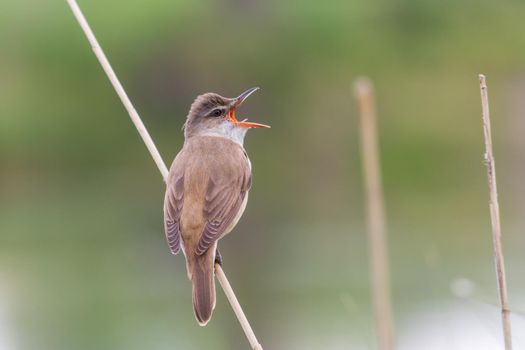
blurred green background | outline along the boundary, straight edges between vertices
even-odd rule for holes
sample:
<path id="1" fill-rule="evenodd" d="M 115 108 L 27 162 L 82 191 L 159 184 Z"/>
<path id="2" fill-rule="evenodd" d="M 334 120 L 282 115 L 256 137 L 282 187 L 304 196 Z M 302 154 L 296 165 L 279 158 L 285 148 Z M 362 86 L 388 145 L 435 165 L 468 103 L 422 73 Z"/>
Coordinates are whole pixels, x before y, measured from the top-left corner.
<path id="1" fill-rule="evenodd" d="M 192 100 L 199 94 L 210 91 L 233 97 L 253 85 L 262 87 L 243 107 L 241 116 L 272 125 L 272 129 L 249 132 L 245 145 L 253 162 L 254 182 L 247 210 L 233 234 L 221 241 L 224 268 L 264 349 L 375 349 L 370 294 L 359 149 L 357 107 L 352 95 L 352 84 L 357 76 L 367 75 L 374 81 L 377 93 L 383 173 L 389 223 L 390 261 L 398 349 L 502 349 L 500 322 L 494 273 L 483 148 L 478 72 L 488 76 L 509 288 L 516 348 L 525 348 L 525 253 L 525 158 L 525 3 L 521 1 L 382 0 L 376 1 L 139 1 L 79 1 L 103 48 L 168 164 L 184 142 L 181 127 Z M 164 182 L 95 58 L 65 1 L 3 0 L 0 9 L 0 349 L 245 349 L 249 346 L 220 288 L 214 317 L 206 328 L 197 327 L 191 307 L 191 292 L 182 256 L 172 257 L 165 242 L 162 220 Z"/>

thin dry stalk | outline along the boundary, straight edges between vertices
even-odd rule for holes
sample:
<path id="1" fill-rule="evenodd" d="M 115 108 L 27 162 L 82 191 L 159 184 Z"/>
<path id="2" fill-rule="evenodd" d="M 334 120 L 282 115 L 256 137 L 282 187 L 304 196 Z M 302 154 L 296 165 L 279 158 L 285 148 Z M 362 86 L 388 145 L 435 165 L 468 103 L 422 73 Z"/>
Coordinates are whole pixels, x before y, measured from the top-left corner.
<path id="1" fill-rule="evenodd" d="M 366 204 L 370 264 L 372 279 L 373 301 L 378 346 L 380 350 L 394 350 L 394 331 L 390 293 L 390 281 L 388 265 L 388 245 L 386 231 L 384 200 L 381 178 L 376 115 L 372 84 L 367 78 L 361 78 L 355 82 L 355 92 L 360 111 L 361 131 L 361 148 Z"/>
<path id="2" fill-rule="evenodd" d="M 217 278 L 223 289 L 234 311 L 237 316 L 244 331 L 251 345 L 253 350 L 263 350 L 262 346 L 259 344 L 257 339 L 237 299 L 233 290 L 220 266 L 221 265 L 216 264 L 216 272 Z"/>
<path id="3" fill-rule="evenodd" d="M 70 7 L 74 15 L 86 36 L 93 50 L 101 65 L 125 107 L 157 166 L 165 182 L 166 182 L 169 172 L 161 156 L 152 139 L 118 79 L 97 40 L 79 7 L 75 0 L 67 0 Z M 254 333 L 234 293 L 224 272 L 220 266 L 216 263 L 216 276 L 226 295 L 244 331 L 253 350 L 262 350 L 262 346 L 258 342 Z"/>
<path id="4" fill-rule="evenodd" d="M 493 152 L 490 117 L 486 77 L 480 74 L 479 77 L 481 98 L 484 136 L 485 146 L 486 150 L 485 155 L 485 160 L 487 167 L 488 184 L 489 188 L 490 198 L 489 204 L 492 228 L 492 233 L 497 283 L 502 314 L 502 321 L 505 349 L 510 350 L 512 349 L 510 314 L 508 303 L 504 258 L 501 241 L 501 229 L 497 187 L 495 163 Z"/>

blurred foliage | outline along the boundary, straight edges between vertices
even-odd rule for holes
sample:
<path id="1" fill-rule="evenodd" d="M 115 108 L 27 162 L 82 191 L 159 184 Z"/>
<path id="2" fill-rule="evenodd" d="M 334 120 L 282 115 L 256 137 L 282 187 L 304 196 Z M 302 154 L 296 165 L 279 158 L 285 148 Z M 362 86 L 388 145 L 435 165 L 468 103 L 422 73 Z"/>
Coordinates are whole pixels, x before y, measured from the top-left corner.
<path id="1" fill-rule="evenodd" d="M 363 219 L 356 108 L 352 95 L 352 81 L 365 74 L 375 82 L 379 110 L 383 172 L 389 217 L 394 300 L 401 345 L 410 332 L 409 321 L 419 301 L 427 305 L 452 298 L 448 285 L 457 276 L 467 276 L 480 286 L 476 298 L 496 303 L 491 253 L 477 73 L 488 75 L 509 274 L 511 299 L 518 308 L 523 306 L 523 244 L 525 197 L 523 150 L 525 74 L 525 3 L 518 1 L 311 1 L 114 1 L 79 1 L 108 57 L 167 162 L 171 162 L 184 141 L 180 129 L 192 100 L 200 93 L 212 91 L 231 97 L 255 85 L 262 89 L 243 106 L 242 116 L 272 125 L 272 130 L 252 131 L 245 142 L 254 166 L 254 185 L 247 210 L 235 233 L 221 243 L 225 269 L 257 333 L 267 348 L 318 349 L 372 348 L 373 340 Z M 0 3 L 0 209 L 0 297 L 9 300 L 6 313 L 14 349 L 70 349 L 245 349 L 247 344 L 221 292 L 213 321 L 203 330 L 193 320 L 190 289 L 181 257 L 172 258 L 164 242 L 162 223 L 163 184 L 157 170 L 64 1 L 7 1 Z M 497 337 L 499 323 L 489 329 Z"/>

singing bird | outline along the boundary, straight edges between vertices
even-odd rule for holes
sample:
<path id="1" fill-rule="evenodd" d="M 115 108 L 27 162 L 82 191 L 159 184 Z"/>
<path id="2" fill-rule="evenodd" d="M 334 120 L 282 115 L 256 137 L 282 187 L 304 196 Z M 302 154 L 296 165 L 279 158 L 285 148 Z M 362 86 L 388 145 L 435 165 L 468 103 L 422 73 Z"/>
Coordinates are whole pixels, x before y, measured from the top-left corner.
<path id="1" fill-rule="evenodd" d="M 270 128 L 267 125 L 236 119 L 235 111 L 257 88 L 251 88 L 235 98 L 226 98 L 214 93 L 208 93 L 198 96 L 192 104 L 184 126 L 184 145 L 172 163 L 168 177 L 164 205 L 164 222 L 166 238 L 172 253 L 177 254 L 181 248 L 185 256 L 188 276 L 192 283 L 192 297 L 195 315 L 199 325 L 204 326 L 210 320 L 216 302 L 214 272 L 215 263 L 223 263 L 217 248 L 217 241 L 232 230 L 245 210 L 252 181 L 251 164 L 243 145 L 244 138 L 249 128 Z"/>

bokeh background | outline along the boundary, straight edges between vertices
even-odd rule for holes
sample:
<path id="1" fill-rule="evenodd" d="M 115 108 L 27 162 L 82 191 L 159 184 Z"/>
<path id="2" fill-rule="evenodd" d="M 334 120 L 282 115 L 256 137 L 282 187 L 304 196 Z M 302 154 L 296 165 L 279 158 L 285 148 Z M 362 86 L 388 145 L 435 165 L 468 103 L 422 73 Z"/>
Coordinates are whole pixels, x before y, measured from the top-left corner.
<path id="1" fill-rule="evenodd" d="M 268 349 L 375 349 L 370 294 L 359 149 L 357 108 L 351 88 L 357 76 L 367 75 L 375 82 L 378 104 L 383 173 L 389 223 L 390 261 L 397 345 L 399 349 L 502 349 L 501 331 L 493 263 L 477 73 L 488 76 L 510 298 L 516 349 L 525 349 L 525 219 L 525 137 L 525 3 L 518 1 L 385 0 L 371 1 L 223 1 L 111 0 L 79 2 L 115 69 L 165 159 L 169 164 L 184 142 L 181 127 L 190 104 L 197 95 L 211 90 L 232 97 L 252 86 L 262 87 L 243 107 L 241 116 L 272 125 L 272 129 L 250 131 L 245 144 L 254 165 L 254 183 L 248 208 L 234 233 L 221 241 L 224 268 L 262 344 Z M 164 182 L 95 58 L 65 1 L 3 0 L 0 9 L 0 350 L 42 349 L 248 349 L 248 344 L 220 288 L 213 321 L 204 329 L 197 326 L 191 309 L 191 294 L 182 256 L 171 256 L 165 243 L 162 220 Z"/>

